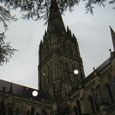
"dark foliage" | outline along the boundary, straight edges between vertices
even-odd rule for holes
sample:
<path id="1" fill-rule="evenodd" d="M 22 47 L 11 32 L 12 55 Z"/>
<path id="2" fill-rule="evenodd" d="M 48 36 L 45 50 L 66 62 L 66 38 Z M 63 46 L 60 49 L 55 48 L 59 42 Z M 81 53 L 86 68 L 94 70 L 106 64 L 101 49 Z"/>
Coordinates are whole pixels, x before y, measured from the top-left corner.
<path id="1" fill-rule="evenodd" d="M 25 18 L 29 19 L 31 18 L 36 20 L 42 18 L 46 19 L 47 17 L 48 19 L 49 12 L 49 8 L 51 1 L 52 0 L 0 0 L 0 2 L 4 4 L 6 6 L 4 7 L 15 9 L 20 8 L 20 10 L 24 13 L 23 16 Z M 115 0 L 57 0 L 61 13 L 62 12 L 66 11 L 68 8 L 71 12 L 72 7 L 77 4 L 78 6 L 79 2 L 83 2 L 85 3 L 86 11 L 92 13 L 93 13 L 93 9 L 95 5 L 102 6 L 106 6 L 104 5 L 105 3 L 114 4 L 115 2 Z"/>
<path id="2" fill-rule="evenodd" d="M 4 33 L 1 33 L 0 36 L 0 65 L 2 65 L 7 62 L 8 62 L 11 57 L 11 56 L 15 53 L 13 52 L 17 50 L 15 49 L 10 46 L 10 43 L 6 43 L 5 41 L 5 37 Z"/>
<path id="3" fill-rule="evenodd" d="M 9 13 L 11 12 L 5 8 L 6 7 L 0 6 L 0 23 L 1 21 L 0 26 L 0 65 L 2 65 L 6 62 L 8 62 L 10 57 L 14 54 L 14 51 L 17 51 L 11 47 L 10 44 L 11 43 L 6 43 L 5 40 L 5 35 L 4 34 L 8 28 L 7 22 L 14 21 L 17 19 Z"/>
<path id="4" fill-rule="evenodd" d="M 47 21 L 49 14 L 49 9 L 51 2 L 51 0 L 0 0 L 1 5 L 0 8 L 0 22 L 2 22 L 2 28 L 0 28 L 0 31 L 3 29 L 5 30 L 2 32 L 0 32 L 0 64 L 1 65 L 5 62 L 7 62 L 12 55 L 13 54 L 14 54 L 15 49 L 12 48 L 9 43 L 5 43 L 5 37 L 4 33 L 7 29 L 7 22 L 11 21 L 11 20 L 15 21 L 17 19 L 9 13 L 13 9 L 20 9 L 20 10 L 22 14 L 24 19 L 30 19 L 37 20 L 42 18 L 46 20 Z M 67 10 L 70 10 L 70 12 L 75 5 L 79 5 L 79 2 L 84 2 L 85 4 L 86 12 L 94 13 L 93 12 L 93 7 L 94 9 L 95 5 L 102 6 L 106 6 L 103 4 L 107 3 L 115 5 L 115 0 L 57 0 L 57 2 L 61 12 L 62 13 Z M 115 8 L 114 6 L 113 8 Z"/>

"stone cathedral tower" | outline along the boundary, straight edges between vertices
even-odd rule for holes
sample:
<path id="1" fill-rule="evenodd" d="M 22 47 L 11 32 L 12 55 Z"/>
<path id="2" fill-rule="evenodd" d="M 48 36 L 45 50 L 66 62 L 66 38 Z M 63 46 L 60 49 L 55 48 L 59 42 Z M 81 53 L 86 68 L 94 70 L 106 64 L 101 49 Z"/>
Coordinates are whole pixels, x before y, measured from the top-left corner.
<path id="1" fill-rule="evenodd" d="M 50 12 L 48 22 L 47 32 L 46 30 L 43 39 L 40 44 L 39 49 L 39 84 L 40 92 L 49 95 L 53 100 L 57 100 L 58 102 L 65 98 L 67 98 L 70 93 L 72 94 L 73 93 L 78 89 L 79 85 L 82 81 L 84 78 L 84 73 L 82 59 L 80 55 L 80 53 L 78 43 L 76 38 L 74 34 L 72 34 L 69 28 L 65 29 L 65 27 L 59 10 L 56 0 L 51 0 Z M 77 76 L 74 75 L 73 72 L 76 68 L 79 72 Z"/>

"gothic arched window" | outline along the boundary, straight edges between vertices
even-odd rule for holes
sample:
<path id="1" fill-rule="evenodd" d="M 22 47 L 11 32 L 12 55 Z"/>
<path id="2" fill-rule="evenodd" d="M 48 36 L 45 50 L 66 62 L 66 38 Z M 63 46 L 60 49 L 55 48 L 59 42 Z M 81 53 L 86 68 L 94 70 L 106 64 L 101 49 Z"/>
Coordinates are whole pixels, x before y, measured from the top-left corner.
<path id="1" fill-rule="evenodd" d="M 49 84 L 51 80 L 50 76 L 51 77 L 50 71 L 50 67 L 49 64 L 47 68 L 48 72 L 47 78 L 48 82 L 48 84 Z"/>
<path id="2" fill-rule="evenodd" d="M 76 101 L 78 108 L 78 115 L 81 115 L 81 108 L 79 100 Z"/>
<path id="3" fill-rule="evenodd" d="M 15 115 L 20 115 L 20 113 L 18 112 L 20 112 L 18 108 L 15 110 Z"/>
<path id="4" fill-rule="evenodd" d="M 26 113 L 26 115 L 30 115 L 30 111 L 28 110 Z"/>
<path id="5" fill-rule="evenodd" d="M 5 104 L 3 100 L 0 102 L 0 115 L 5 115 L 5 110 L 6 112 L 5 108 Z"/>
<path id="6" fill-rule="evenodd" d="M 49 55 L 49 50 L 50 52 L 49 48 L 49 44 L 48 43 L 46 49 L 47 47 L 47 55 Z"/>
<path id="7" fill-rule="evenodd" d="M 65 40 L 62 44 L 63 48 L 63 53 L 66 53 L 66 45 Z"/>
<path id="8" fill-rule="evenodd" d="M 114 102 L 113 94 L 112 93 L 111 88 L 109 84 L 106 84 L 106 85 L 109 95 L 111 102 Z"/>
<path id="9" fill-rule="evenodd" d="M 40 115 L 39 111 L 38 113 L 37 111 L 36 115 Z"/>
<path id="10" fill-rule="evenodd" d="M 70 115 L 70 106 L 68 105 L 67 104 L 63 110 L 62 115 Z"/>
<path id="11" fill-rule="evenodd" d="M 73 50 L 72 52 L 72 45 L 70 41 L 67 41 L 66 46 L 66 50 L 67 54 L 72 54 Z"/>
<path id="12" fill-rule="evenodd" d="M 45 108 L 42 110 L 42 115 L 48 115 L 48 114 Z"/>
<path id="13" fill-rule="evenodd" d="M 70 80 L 70 71 L 69 64 L 67 63 L 65 63 L 65 76 L 67 80 Z"/>
<path id="14" fill-rule="evenodd" d="M 14 115 L 13 112 L 13 108 L 12 107 L 8 107 L 8 115 Z"/>
<path id="15" fill-rule="evenodd" d="M 73 107 L 74 115 L 79 115 L 79 111 L 77 107 L 75 106 Z"/>
<path id="16" fill-rule="evenodd" d="M 60 73 L 62 80 L 64 77 L 64 63 L 61 59 L 60 61 Z"/>
<path id="17" fill-rule="evenodd" d="M 96 90 L 92 92 L 94 93 L 93 96 L 95 107 L 95 111 L 97 111 L 95 112 L 100 111 L 100 107 L 99 102 L 100 102 L 99 98 L 101 89 L 100 88 L 102 87 L 98 86 L 94 89 Z"/>
<path id="18" fill-rule="evenodd" d="M 94 112 L 95 114 L 95 107 L 93 98 L 89 95 L 89 99 L 91 104 L 93 114 Z"/>
<path id="19" fill-rule="evenodd" d="M 31 110 L 31 115 L 35 115 L 35 108 L 32 107 Z"/>

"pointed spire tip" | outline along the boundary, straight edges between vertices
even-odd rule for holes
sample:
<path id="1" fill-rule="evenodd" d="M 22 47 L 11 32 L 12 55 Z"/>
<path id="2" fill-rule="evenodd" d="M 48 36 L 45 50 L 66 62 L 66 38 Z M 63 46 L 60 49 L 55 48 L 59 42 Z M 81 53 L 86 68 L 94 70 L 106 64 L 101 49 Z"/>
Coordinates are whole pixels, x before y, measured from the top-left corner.
<path id="1" fill-rule="evenodd" d="M 61 14 L 59 10 L 58 4 L 56 0 L 51 0 L 51 5 L 49 11 L 50 9 L 49 13 L 49 17 L 48 22 L 47 32 L 51 33 L 60 34 L 59 32 L 60 32 L 64 33 L 61 31 L 65 31 L 65 27 L 62 19 Z"/>

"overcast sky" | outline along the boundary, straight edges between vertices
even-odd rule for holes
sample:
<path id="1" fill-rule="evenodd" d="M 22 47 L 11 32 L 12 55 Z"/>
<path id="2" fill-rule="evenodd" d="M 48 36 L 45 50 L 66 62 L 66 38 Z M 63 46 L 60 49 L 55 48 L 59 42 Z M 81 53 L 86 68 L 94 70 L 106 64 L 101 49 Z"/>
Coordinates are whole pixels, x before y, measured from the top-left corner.
<path id="1" fill-rule="evenodd" d="M 83 5 L 78 6 L 74 7 L 74 11 L 72 12 L 73 13 L 67 12 L 63 15 L 63 19 L 66 27 L 67 27 L 67 24 L 71 30 L 76 36 L 77 40 L 78 39 L 80 50 L 81 55 L 83 60 L 84 68 L 86 76 L 92 72 L 93 71 L 92 67 L 97 67 L 103 63 L 110 55 L 109 52 L 109 48 L 113 50 L 112 42 L 109 27 L 110 24 L 115 31 L 115 10 L 114 10 L 109 6 L 104 7 L 106 8 L 95 8 L 94 15 L 88 14 L 86 14 Z M 46 25 L 44 25 L 44 21 L 40 20 L 41 21 L 35 21 L 19 20 L 15 22 L 9 24 L 9 29 L 6 34 L 7 34 L 7 41 L 11 42 L 11 45 L 18 50 L 8 63 L 3 65 L 4 66 L 0 66 L 0 79 L 6 80 L 12 82 L 13 82 L 30 87 L 37 88 L 38 86 L 38 75 L 37 67 L 39 62 L 38 61 L 38 50 L 40 41 L 43 37 L 44 32 L 46 28 Z"/>

